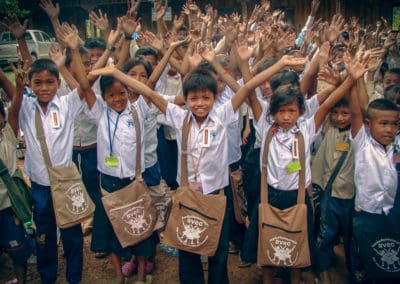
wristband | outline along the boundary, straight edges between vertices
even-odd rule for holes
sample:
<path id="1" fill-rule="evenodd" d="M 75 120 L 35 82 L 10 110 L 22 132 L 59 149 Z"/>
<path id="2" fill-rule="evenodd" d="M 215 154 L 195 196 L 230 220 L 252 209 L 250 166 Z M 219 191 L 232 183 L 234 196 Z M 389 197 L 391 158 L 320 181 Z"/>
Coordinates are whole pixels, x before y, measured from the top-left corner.
<path id="1" fill-rule="evenodd" d="M 133 37 L 128 35 L 125 35 L 124 39 L 127 40 L 132 40 Z"/>
<path id="2" fill-rule="evenodd" d="M 107 43 L 106 45 L 106 49 L 111 51 L 112 52 L 116 51 L 115 50 L 115 46 L 113 46 Z"/>

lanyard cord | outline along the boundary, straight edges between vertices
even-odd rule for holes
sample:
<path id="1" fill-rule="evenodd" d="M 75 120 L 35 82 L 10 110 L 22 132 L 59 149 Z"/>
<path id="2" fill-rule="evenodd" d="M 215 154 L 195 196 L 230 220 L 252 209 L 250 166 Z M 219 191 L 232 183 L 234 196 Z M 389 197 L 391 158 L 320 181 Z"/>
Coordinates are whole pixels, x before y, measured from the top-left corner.
<path id="1" fill-rule="evenodd" d="M 113 142 L 118 125 L 119 121 L 120 114 L 118 112 L 117 118 L 115 123 L 115 127 L 113 132 L 113 136 L 111 138 L 110 119 L 109 110 L 107 110 L 107 124 L 109 140 L 110 156 L 114 155 L 113 154 Z"/>
<path id="2" fill-rule="evenodd" d="M 193 124 L 191 124 L 191 128 L 189 130 L 189 139 L 188 137 L 189 143 L 189 147 L 191 159 L 192 164 L 195 175 L 195 181 L 197 181 L 197 176 L 201 160 L 203 156 L 203 151 L 205 147 L 201 147 L 200 154 L 196 164 L 194 160 L 194 159 L 192 143 L 191 140 L 192 142 L 191 136 Z M 205 128 L 205 129 L 208 127 L 210 120 L 208 120 L 207 124 Z"/>

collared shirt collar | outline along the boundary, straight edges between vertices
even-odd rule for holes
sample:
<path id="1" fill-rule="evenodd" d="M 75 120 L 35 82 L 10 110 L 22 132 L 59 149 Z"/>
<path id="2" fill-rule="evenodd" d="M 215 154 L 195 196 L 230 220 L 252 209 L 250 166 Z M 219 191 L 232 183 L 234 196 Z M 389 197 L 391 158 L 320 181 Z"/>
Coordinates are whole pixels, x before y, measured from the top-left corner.
<path id="1" fill-rule="evenodd" d="M 60 109 L 61 102 L 60 101 L 60 97 L 56 95 L 55 95 L 52 100 L 48 103 L 47 107 L 48 111 L 53 105 L 58 109 Z M 40 107 L 38 108 L 41 109 L 40 104 L 37 97 L 33 105 L 33 109 L 36 109 L 36 107 Z"/>

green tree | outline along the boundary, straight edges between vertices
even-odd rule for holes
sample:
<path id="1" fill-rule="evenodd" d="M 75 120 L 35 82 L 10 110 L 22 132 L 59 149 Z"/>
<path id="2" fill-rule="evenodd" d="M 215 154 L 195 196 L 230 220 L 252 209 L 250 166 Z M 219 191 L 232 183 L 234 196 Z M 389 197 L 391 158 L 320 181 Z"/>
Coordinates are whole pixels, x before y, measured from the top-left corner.
<path id="1" fill-rule="evenodd" d="M 18 0 L 0 0 L 0 15 L 4 17 L 5 16 L 9 14 L 15 14 L 20 18 L 24 18 L 28 16 L 29 12 L 28 10 L 20 9 L 19 7 Z"/>

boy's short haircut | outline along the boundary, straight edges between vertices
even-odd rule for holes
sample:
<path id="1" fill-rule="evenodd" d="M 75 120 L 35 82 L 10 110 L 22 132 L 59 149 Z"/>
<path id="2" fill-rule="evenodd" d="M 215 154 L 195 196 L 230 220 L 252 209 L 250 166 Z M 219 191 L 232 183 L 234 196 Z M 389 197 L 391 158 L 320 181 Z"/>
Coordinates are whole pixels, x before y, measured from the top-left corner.
<path id="1" fill-rule="evenodd" d="M 302 114 L 305 110 L 304 96 L 302 95 L 299 87 L 291 84 L 285 84 L 287 85 L 282 85 L 275 90 L 273 95 L 271 99 L 269 110 L 269 115 L 274 115 L 278 112 L 280 107 L 296 102 L 298 103 L 300 114 Z"/>
<path id="2" fill-rule="evenodd" d="M 107 88 L 112 85 L 119 80 L 116 79 L 112 76 L 101 76 L 100 81 L 100 85 L 101 95 L 104 100 L 104 95 Z"/>
<path id="3" fill-rule="evenodd" d="M 367 119 L 371 119 L 372 117 L 372 112 L 373 110 L 390 111 L 394 111 L 398 112 L 400 110 L 399 109 L 395 103 L 390 100 L 381 98 L 383 99 L 377 99 L 373 101 L 369 104 L 367 109 L 366 116 Z"/>
<path id="4" fill-rule="evenodd" d="M 384 91 L 384 95 L 383 93 L 384 98 L 389 100 L 395 103 L 395 104 L 400 105 L 400 85 L 398 84 L 388 86 Z"/>
<path id="5" fill-rule="evenodd" d="M 152 73 L 153 70 L 151 65 L 150 63 L 145 57 L 141 56 L 136 56 L 135 58 L 131 59 L 127 62 L 125 64 L 122 69 L 122 70 L 124 73 L 128 73 L 130 69 L 131 69 L 135 66 L 139 65 L 143 65 L 146 71 L 148 77 L 150 77 Z"/>
<path id="6" fill-rule="evenodd" d="M 138 49 L 135 54 L 135 57 L 142 56 L 147 56 L 152 55 L 158 58 L 158 51 L 153 48 L 149 46 L 145 46 Z"/>
<path id="7" fill-rule="evenodd" d="M 273 92 L 277 89 L 282 85 L 285 85 L 290 84 L 294 86 L 300 86 L 300 83 L 298 74 L 294 71 L 290 69 L 282 69 L 271 77 L 270 82 L 271 88 Z"/>
<path id="8" fill-rule="evenodd" d="M 212 74 L 217 74 L 217 71 L 215 69 L 207 60 L 203 59 L 197 67 L 196 69 L 206 70 L 207 71 Z"/>
<path id="9" fill-rule="evenodd" d="M 28 73 L 28 79 L 31 80 L 34 73 L 38 73 L 43 71 L 47 71 L 54 75 L 58 80 L 59 78 L 59 71 L 56 64 L 51 59 L 45 58 L 35 60 L 30 66 L 30 69 Z"/>
<path id="10" fill-rule="evenodd" d="M 263 59 L 258 65 L 256 70 L 256 74 L 258 74 L 265 70 L 269 68 L 273 65 L 278 61 L 276 58 L 265 58 L 267 59 Z"/>
<path id="11" fill-rule="evenodd" d="M 71 56 L 71 52 L 70 48 L 67 48 L 66 50 L 66 54 L 65 65 L 66 67 L 70 67 L 72 59 Z M 82 45 L 79 49 L 79 51 L 80 55 L 90 53 L 90 51 L 86 48 L 83 46 Z"/>
<path id="12" fill-rule="evenodd" d="M 85 48 L 90 49 L 95 48 L 99 48 L 103 50 L 107 49 L 106 48 L 106 44 L 104 40 L 99 38 L 89 38 L 85 41 L 84 46 Z"/>
<path id="13" fill-rule="evenodd" d="M 208 71 L 204 69 L 197 68 L 197 69 L 187 74 L 182 84 L 183 92 L 184 97 L 187 98 L 189 92 L 194 91 L 196 91 L 206 89 L 211 91 L 214 95 L 215 96 L 216 95 L 218 90 L 217 87 L 217 82 L 214 76 Z"/>
<path id="14" fill-rule="evenodd" d="M 344 98 L 342 98 L 330 109 L 332 110 L 336 108 L 343 107 L 349 107 L 350 105 L 349 106 L 349 101 Z"/>
<path id="15" fill-rule="evenodd" d="M 393 69 L 389 69 L 385 74 L 391 74 L 389 73 L 400 75 L 400 68 L 391 68 Z"/>

